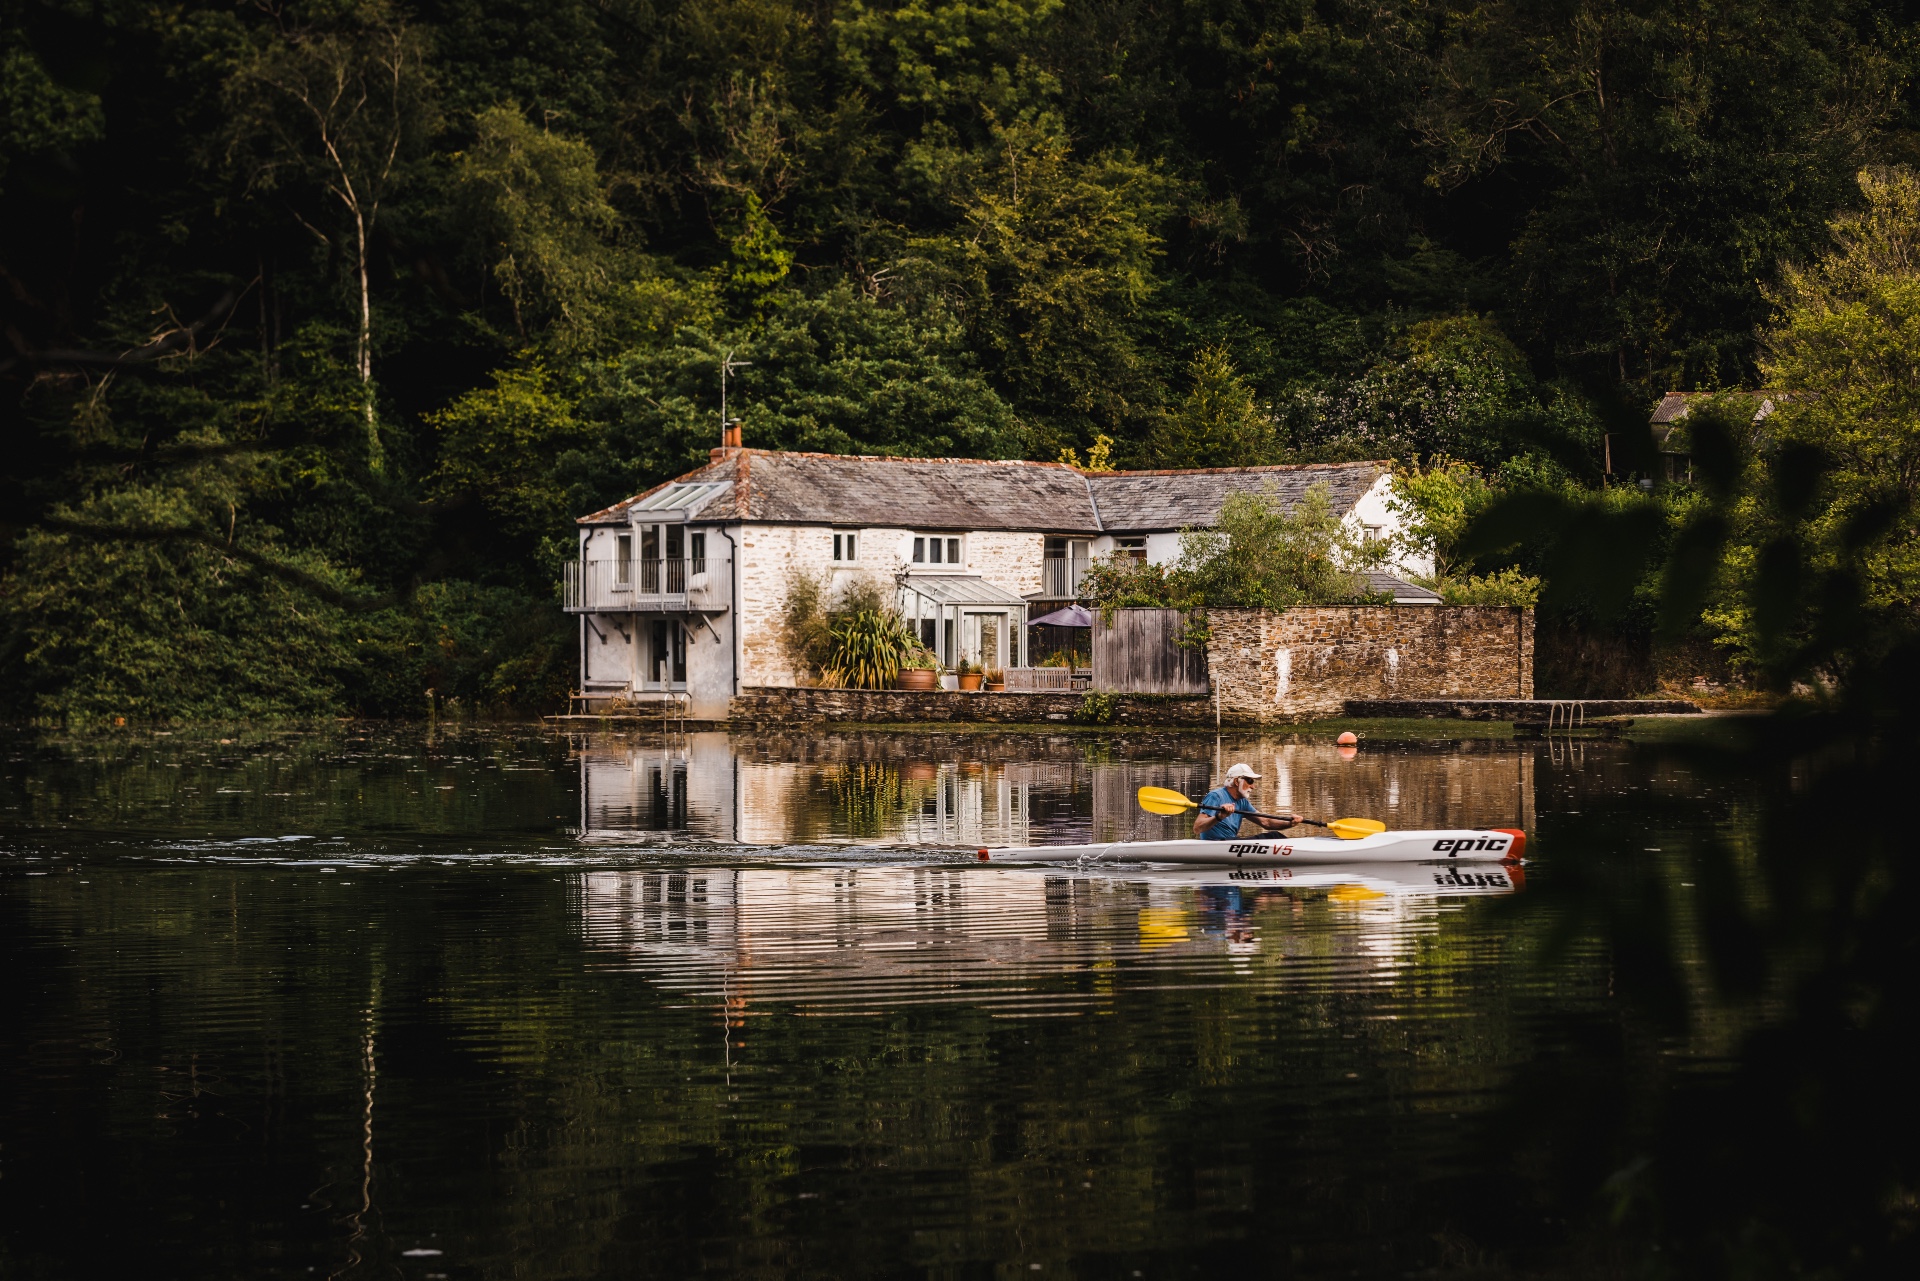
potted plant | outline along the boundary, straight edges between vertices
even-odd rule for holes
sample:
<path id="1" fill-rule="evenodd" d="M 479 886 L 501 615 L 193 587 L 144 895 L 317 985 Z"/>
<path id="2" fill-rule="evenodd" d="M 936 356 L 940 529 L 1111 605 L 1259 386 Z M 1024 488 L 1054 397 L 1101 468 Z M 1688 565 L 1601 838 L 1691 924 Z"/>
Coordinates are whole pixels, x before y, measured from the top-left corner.
<path id="1" fill-rule="evenodd" d="M 1003 669 L 986 669 L 983 674 L 985 687 L 989 692 L 1003 692 L 1005 688 L 1005 673 Z"/>
<path id="2" fill-rule="evenodd" d="M 930 691 L 938 688 L 941 666 L 936 656 L 924 647 L 919 647 L 903 658 L 896 680 L 896 689 L 905 690 Z"/>
<path id="3" fill-rule="evenodd" d="M 965 691 L 979 691 L 983 681 L 983 672 L 979 665 L 963 658 L 956 668 L 960 690 Z"/>

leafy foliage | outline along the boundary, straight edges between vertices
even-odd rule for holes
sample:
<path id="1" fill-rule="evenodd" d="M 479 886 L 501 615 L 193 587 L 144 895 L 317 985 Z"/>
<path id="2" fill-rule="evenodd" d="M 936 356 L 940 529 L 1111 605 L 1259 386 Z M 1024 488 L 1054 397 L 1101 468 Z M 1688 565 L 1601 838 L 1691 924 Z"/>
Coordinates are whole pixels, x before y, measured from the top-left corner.
<path id="1" fill-rule="evenodd" d="M 1371 598 L 1365 582 L 1356 571 L 1377 552 L 1354 538 L 1331 507 L 1323 486 L 1314 486 L 1290 512 L 1270 498 L 1251 494 L 1229 495 L 1214 530 L 1188 530 L 1181 535 L 1181 554 L 1171 566 L 1120 555 L 1093 563 L 1082 583 L 1080 599 L 1101 609 L 1103 619 L 1110 621 L 1114 610 L 1129 607 L 1165 607 L 1199 610 L 1209 606 L 1284 609 L 1294 606 L 1363 602 Z"/>
<path id="2" fill-rule="evenodd" d="M 234 556 L 256 567 L 220 589 L 258 598 L 225 614 L 238 653 L 266 649 L 282 592 L 349 583 L 421 634 L 428 599 L 488 599 L 518 622 L 472 652 L 519 672 L 566 648 L 551 579 L 571 518 L 699 463 L 718 436 L 718 358 L 748 359 L 729 392 L 752 445 L 902 454 L 1094 459 L 1130 466 L 1350 458 L 1459 459 L 1496 487 L 1562 494 L 1597 483 L 1602 431 L 1618 446 L 1669 386 L 1823 385 L 1775 428 L 1834 438 L 1841 464 L 1825 482 L 1850 513 L 1902 466 L 1890 430 L 1852 439 L 1818 417 L 1892 425 L 1903 412 L 1889 382 L 1877 409 L 1842 387 L 1840 353 L 1890 374 L 1902 357 L 1900 282 L 1781 271 L 1825 252 L 1834 224 L 1865 245 L 1894 214 L 1855 213 L 1860 168 L 1905 156 L 1913 53 L 1902 19 L 1871 3 L 1572 4 L 1111 6 L 1076 0 L 914 0 L 706 5 L 296 3 L 268 6 L 132 1 L 96 8 L 17 4 L 0 13 L 0 208 L 8 533 L 0 608 L 9 636 L 52 625 L 21 614 L 75 512 L 122 522 L 152 498 L 200 540 L 231 530 Z M 411 711 L 425 689 L 361 683 L 353 628 L 314 633 L 339 681 L 285 705 Z M 65 706 L 80 669 L 48 666 L 61 644 L 10 644 L 0 674 L 9 705 Z M 1909 599 L 1905 527 L 1889 527 L 1867 569 L 1888 603 Z M 1560 536 L 1534 529 L 1500 564 L 1463 557 L 1460 574 L 1543 573 Z M 124 614 L 160 650 L 164 595 Z M 1662 494 L 1652 540 L 1672 541 L 1692 517 Z M 144 706 L 187 713 L 223 696 L 183 687 Z M 1551 574 L 1541 608 L 1599 620 L 1585 592 L 1557 600 Z M 1642 582 L 1618 625 L 1651 629 L 1655 609 Z M 1792 335 L 1761 351 L 1753 336 L 1778 306 Z M 1641 500 L 1611 494 L 1582 501 L 1618 515 Z"/>
<path id="3" fill-rule="evenodd" d="M 889 592 L 880 580 L 867 576 L 852 578 L 835 590 L 830 577 L 796 573 L 790 577 L 782 606 L 783 644 L 795 669 L 816 675 L 823 686 L 876 689 L 891 687 L 901 669 L 938 667 L 895 609 Z"/>

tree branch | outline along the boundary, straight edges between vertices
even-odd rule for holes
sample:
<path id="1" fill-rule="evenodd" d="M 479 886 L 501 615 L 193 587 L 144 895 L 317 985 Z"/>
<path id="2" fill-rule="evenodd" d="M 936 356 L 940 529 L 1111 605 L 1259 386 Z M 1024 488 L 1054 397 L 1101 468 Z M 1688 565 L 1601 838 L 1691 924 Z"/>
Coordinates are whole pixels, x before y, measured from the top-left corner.
<path id="1" fill-rule="evenodd" d="M 176 328 L 143 346 L 122 353 L 72 348 L 46 348 L 35 351 L 26 350 L 15 340 L 16 354 L 0 361 L 0 376 L 8 373 L 17 365 L 44 366 L 74 366 L 111 369 L 145 365 L 190 348 L 203 331 L 223 320 L 238 305 L 243 293 L 230 287 L 206 314 L 189 324 Z"/>
<path id="2" fill-rule="evenodd" d="M 261 574 L 286 582 L 338 607 L 356 613 L 373 612 L 406 602 L 412 592 L 391 592 L 378 595 L 344 592 L 316 575 L 263 554 L 232 544 L 218 534 L 190 526 L 144 525 L 122 525 L 47 516 L 39 524 L 50 530 L 103 541 L 174 542 L 195 542 L 243 563 Z"/>

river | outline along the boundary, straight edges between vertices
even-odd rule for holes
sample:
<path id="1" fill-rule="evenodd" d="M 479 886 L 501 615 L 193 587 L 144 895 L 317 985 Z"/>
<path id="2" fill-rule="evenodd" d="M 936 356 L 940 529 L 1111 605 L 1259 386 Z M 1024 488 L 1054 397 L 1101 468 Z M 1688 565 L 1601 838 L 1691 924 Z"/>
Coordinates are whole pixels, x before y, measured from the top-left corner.
<path id="1" fill-rule="evenodd" d="M 100 735 L 9 730 L 0 785 L 0 931 L 8 1009 L 0 1031 L 0 1274 L 24 1277 L 1183 1276 L 1238 1270 L 1347 1277 L 1548 1265 L 1578 1248 L 1549 1193 L 1526 1188 L 1528 1152 L 1558 1139 L 1527 1127 L 1536 1071 L 1639 1035 L 1613 994 L 1612 959 L 1555 895 L 1557 855 L 1596 833 L 1640 860 L 1734 819 L 1742 802 L 1628 742 L 1400 737 L 1343 754 L 1326 737 L 928 733 L 559 735 L 536 727 L 342 727 Z M 1178 829 L 1132 804 L 1143 783 L 1199 791 L 1236 759 L 1262 772 L 1262 803 L 1322 817 L 1369 815 L 1395 826 L 1523 826 L 1533 841 L 1519 886 L 1430 868 L 1306 872 L 1263 883 L 1105 863 L 1050 869 L 977 864 L 974 846 L 1119 841 Z"/>

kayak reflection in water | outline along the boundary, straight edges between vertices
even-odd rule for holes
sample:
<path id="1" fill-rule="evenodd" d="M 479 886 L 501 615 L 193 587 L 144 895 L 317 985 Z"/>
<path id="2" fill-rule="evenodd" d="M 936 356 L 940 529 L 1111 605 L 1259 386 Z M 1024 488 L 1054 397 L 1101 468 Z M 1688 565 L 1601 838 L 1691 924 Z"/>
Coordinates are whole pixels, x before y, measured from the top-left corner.
<path id="1" fill-rule="evenodd" d="M 1211 790 L 1203 799 L 1193 827 L 1194 836 L 1207 840 L 1276 839 L 1289 827 L 1302 821 L 1298 815 L 1266 816 L 1257 814 L 1252 797 L 1261 776 L 1243 762 L 1228 768 L 1225 785 Z M 1242 835 L 1242 826 L 1249 819 L 1264 831 Z"/>

